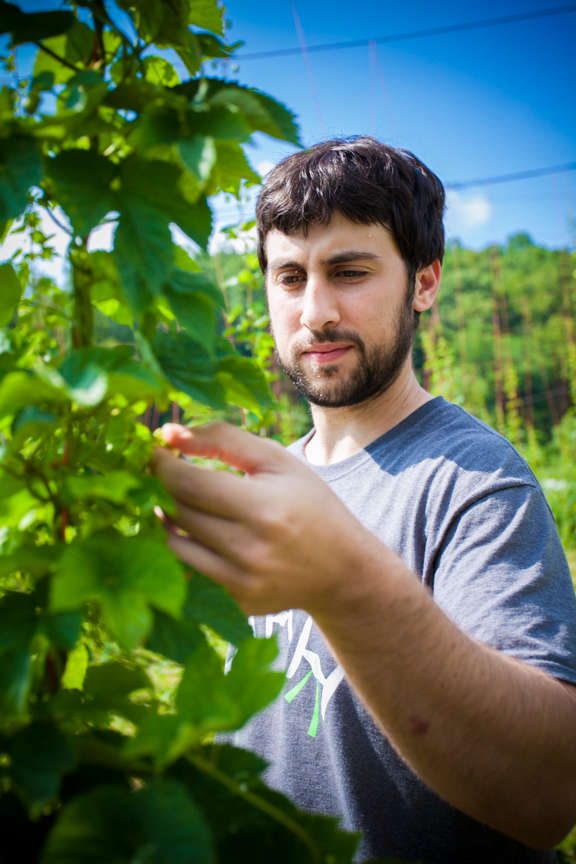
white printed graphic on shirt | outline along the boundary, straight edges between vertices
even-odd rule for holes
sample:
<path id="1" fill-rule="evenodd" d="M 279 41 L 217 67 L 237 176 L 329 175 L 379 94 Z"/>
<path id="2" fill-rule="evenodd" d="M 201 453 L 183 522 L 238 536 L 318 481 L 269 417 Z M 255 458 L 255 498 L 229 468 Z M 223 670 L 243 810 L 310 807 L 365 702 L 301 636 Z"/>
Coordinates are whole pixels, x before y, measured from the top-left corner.
<path id="1" fill-rule="evenodd" d="M 337 663 L 328 675 L 324 673 L 319 655 L 308 646 L 313 624 L 312 618 L 308 616 L 297 639 L 293 653 L 289 657 L 287 672 L 287 678 L 292 680 L 299 670 L 304 673 L 297 682 L 284 696 L 285 700 L 290 703 L 301 693 L 311 677 L 316 683 L 315 703 L 312 716 L 308 730 L 308 734 L 313 737 L 317 736 L 320 719 L 324 720 L 330 701 L 344 677 L 343 669 Z M 272 637 L 275 627 L 286 628 L 286 633 L 291 652 L 295 636 L 294 629 L 295 624 L 293 611 L 288 611 L 266 616 L 265 625 L 265 637 Z"/>

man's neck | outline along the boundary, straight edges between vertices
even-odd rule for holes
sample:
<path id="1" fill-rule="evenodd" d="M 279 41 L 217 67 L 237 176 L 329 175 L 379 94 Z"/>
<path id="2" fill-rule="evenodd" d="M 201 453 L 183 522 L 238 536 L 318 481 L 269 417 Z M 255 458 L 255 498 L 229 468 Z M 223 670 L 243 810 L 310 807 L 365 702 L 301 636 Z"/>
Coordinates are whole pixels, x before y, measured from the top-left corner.
<path id="1" fill-rule="evenodd" d="M 310 406 L 314 425 L 314 433 L 305 447 L 306 458 L 310 463 L 320 465 L 330 465 L 354 455 L 370 443 L 391 429 L 433 397 L 419 385 L 411 369 L 407 375 L 403 375 L 384 393 L 371 400 L 356 405 L 340 408 L 327 408 L 320 406 Z"/>

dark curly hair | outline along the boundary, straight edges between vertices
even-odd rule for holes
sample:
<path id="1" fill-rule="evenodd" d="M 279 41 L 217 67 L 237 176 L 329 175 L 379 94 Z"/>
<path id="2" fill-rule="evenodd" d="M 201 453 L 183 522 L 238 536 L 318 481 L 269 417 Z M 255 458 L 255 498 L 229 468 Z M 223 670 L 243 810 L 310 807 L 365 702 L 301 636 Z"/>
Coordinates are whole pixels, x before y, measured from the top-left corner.
<path id="1" fill-rule="evenodd" d="M 444 188 L 438 177 L 410 152 L 391 147 L 372 138 L 359 137 L 332 139 L 285 158 L 268 175 L 257 202 L 258 257 L 263 273 L 267 267 L 265 240 L 269 230 L 277 229 L 286 234 L 307 230 L 312 224 L 327 224 L 336 211 L 353 221 L 362 224 L 382 224 L 391 231 L 400 254 L 412 274 L 436 260 L 442 260 L 444 249 L 443 217 L 445 202 Z"/>

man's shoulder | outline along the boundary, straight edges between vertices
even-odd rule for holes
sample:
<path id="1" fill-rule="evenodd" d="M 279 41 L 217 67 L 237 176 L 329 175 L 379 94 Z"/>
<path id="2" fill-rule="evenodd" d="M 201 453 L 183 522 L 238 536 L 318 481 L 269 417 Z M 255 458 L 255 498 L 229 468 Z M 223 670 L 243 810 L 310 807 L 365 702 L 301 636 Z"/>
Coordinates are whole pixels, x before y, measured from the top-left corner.
<path id="1" fill-rule="evenodd" d="M 367 448 L 377 462 L 392 458 L 404 462 L 406 468 L 415 463 L 422 469 L 426 463 L 472 474 L 497 473 L 501 475 L 505 474 L 519 482 L 535 485 L 536 481 L 534 475 L 526 461 L 510 441 L 486 423 L 460 406 L 437 397 L 426 404 L 387 435 L 383 436 Z"/>

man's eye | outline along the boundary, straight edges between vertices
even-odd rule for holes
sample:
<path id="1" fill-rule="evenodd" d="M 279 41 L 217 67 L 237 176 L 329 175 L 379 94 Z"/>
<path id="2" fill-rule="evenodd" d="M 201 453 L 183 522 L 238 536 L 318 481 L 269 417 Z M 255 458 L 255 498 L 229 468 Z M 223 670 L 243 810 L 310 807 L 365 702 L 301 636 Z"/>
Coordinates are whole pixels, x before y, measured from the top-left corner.
<path id="1" fill-rule="evenodd" d="M 343 270 L 339 270 L 336 274 L 337 278 L 352 279 L 361 278 L 366 275 L 366 271 L 349 268 Z"/>
<path id="2" fill-rule="evenodd" d="M 304 277 L 302 273 L 283 273 L 279 276 L 278 280 L 283 286 L 288 287 L 292 287 L 298 285 L 304 281 Z"/>

